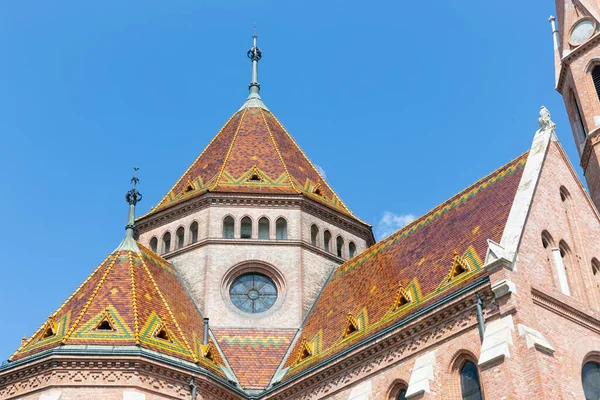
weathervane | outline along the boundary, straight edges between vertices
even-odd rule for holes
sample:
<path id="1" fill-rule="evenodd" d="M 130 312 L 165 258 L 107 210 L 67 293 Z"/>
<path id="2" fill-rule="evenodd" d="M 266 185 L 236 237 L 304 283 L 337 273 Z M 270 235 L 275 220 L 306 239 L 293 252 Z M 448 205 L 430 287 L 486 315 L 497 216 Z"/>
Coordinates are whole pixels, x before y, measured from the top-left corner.
<path id="1" fill-rule="evenodd" d="M 261 59 L 262 55 L 261 51 L 257 46 L 257 37 L 258 37 L 256 33 L 256 22 L 254 25 L 253 43 L 253 47 L 247 52 L 248 59 L 249 58 L 253 61 L 258 61 Z"/>
<path id="2" fill-rule="evenodd" d="M 139 179 L 137 176 L 137 172 L 139 171 L 139 167 L 134 167 L 134 175 L 131 180 L 130 182 L 133 184 L 133 188 L 126 193 L 126 201 L 131 205 L 135 206 L 138 202 L 142 200 L 142 194 L 136 189 L 136 185 L 139 183 Z"/>

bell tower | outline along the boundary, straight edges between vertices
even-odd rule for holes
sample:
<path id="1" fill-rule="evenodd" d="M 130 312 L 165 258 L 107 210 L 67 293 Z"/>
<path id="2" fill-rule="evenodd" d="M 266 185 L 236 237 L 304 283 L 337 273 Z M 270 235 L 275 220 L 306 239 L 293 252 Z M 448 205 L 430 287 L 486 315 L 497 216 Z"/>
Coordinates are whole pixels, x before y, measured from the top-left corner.
<path id="1" fill-rule="evenodd" d="M 550 16 L 554 45 L 556 89 L 563 97 L 571 124 L 575 142 L 580 156 L 580 160 L 592 199 L 597 209 L 600 209 L 600 36 L 599 32 L 600 4 L 597 0 L 556 0 L 557 17 Z"/>

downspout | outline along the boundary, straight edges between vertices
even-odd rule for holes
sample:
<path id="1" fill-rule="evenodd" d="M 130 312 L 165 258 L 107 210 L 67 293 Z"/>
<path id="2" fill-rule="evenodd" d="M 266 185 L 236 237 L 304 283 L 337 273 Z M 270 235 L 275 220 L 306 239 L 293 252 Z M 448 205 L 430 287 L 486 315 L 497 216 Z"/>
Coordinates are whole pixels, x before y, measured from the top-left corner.
<path id="1" fill-rule="evenodd" d="M 197 396 L 197 386 L 195 383 L 194 377 L 192 376 L 190 380 L 189 385 L 191 389 L 191 398 L 192 400 L 196 400 Z"/>
<path id="2" fill-rule="evenodd" d="M 483 342 L 485 329 L 483 313 L 483 308 L 482 310 L 483 303 L 481 298 L 479 294 L 476 294 L 476 302 L 477 318 L 478 322 L 479 334 L 481 342 Z"/>
<path id="3" fill-rule="evenodd" d="M 207 345 L 208 343 L 209 325 L 209 318 L 204 318 L 203 321 L 204 319 L 203 345 Z"/>

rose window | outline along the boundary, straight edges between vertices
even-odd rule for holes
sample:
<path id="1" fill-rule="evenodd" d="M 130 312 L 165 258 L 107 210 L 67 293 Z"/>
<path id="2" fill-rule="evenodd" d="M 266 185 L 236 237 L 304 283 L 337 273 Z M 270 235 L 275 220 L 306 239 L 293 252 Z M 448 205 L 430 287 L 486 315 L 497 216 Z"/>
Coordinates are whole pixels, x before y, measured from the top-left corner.
<path id="1" fill-rule="evenodd" d="M 260 313 L 268 310 L 273 306 L 277 299 L 277 289 L 275 283 L 268 277 L 262 274 L 256 273 L 248 273 L 242 275 L 235 279 L 229 290 L 230 297 L 233 304 L 241 310 L 248 313 Z"/>

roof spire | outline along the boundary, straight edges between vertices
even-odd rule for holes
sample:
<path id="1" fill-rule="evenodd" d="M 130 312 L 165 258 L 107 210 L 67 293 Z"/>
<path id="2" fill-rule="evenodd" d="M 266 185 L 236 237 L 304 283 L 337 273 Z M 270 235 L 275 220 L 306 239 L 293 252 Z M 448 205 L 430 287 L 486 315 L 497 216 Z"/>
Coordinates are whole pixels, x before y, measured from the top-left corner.
<path id="1" fill-rule="evenodd" d="M 254 25 L 253 46 L 247 53 L 247 57 L 252 61 L 252 74 L 251 81 L 249 87 L 250 93 L 246 101 L 240 109 L 248 108 L 253 107 L 259 107 L 268 110 L 262 101 L 259 94 L 260 90 L 260 85 L 258 81 L 258 62 L 262 57 L 262 53 L 260 49 L 257 44 L 256 22 Z"/>
<path id="2" fill-rule="evenodd" d="M 135 219 L 135 205 L 142 200 L 142 194 L 138 191 L 136 187 L 139 182 L 139 178 L 137 177 L 138 167 L 134 167 L 134 175 L 130 181 L 133 185 L 132 189 L 127 192 L 125 197 L 126 201 L 129 205 L 129 210 L 126 228 L 126 233 L 125 237 L 119 246 L 115 251 L 128 250 L 138 252 L 140 251 L 134 239 Z"/>

